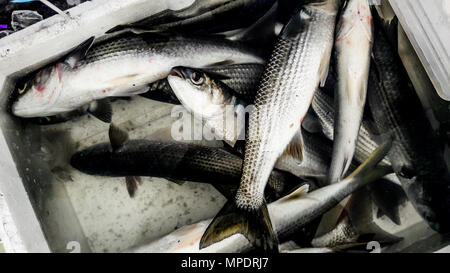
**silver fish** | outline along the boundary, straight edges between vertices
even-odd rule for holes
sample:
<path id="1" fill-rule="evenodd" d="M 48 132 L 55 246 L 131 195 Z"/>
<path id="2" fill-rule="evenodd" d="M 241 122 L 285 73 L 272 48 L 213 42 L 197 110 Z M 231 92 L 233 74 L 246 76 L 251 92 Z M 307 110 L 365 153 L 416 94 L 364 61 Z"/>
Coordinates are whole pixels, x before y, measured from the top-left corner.
<path id="1" fill-rule="evenodd" d="M 274 230 L 281 239 L 286 239 L 300 228 L 321 215 L 336 205 L 347 196 L 364 186 L 382 177 L 388 173 L 392 172 L 391 168 L 386 166 L 377 166 L 381 159 L 389 152 L 392 141 L 388 141 L 379 147 L 356 171 L 340 182 L 321 188 L 307 194 L 307 186 L 302 186 L 292 193 L 268 205 L 268 212 L 274 224 Z M 205 248 L 201 248 L 201 238 L 203 234 L 212 220 L 207 220 L 181 228 L 145 246 L 139 247 L 132 250 L 134 252 L 228 252 L 245 252 L 251 250 L 254 246 L 241 234 L 235 234 L 227 238 Z"/>
<path id="2" fill-rule="evenodd" d="M 316 92 L 312 102 L 312 107 L 317 115 L 322 128 L 322 131 L 328 139 L 333 140 L 334 138 L 334 134 L 333 130 L 334 124 L 334 114 L 335 112 L 333 104 L 333 99 L 327 95 L 324 91 L 320 89 Z M 372 139 L 374 135 L 370 133 L 370 129 L 363 123 L 360 128 L 356 144 L 354 158 L 359 162 L 363 162 L 366 157 L 378 147 L 378 143 Z M 382 163 L 386 165 L 390 165 L 389 159 L 383 159 Z"/>
<path id="3" fill-rule="evenodd" d="M 111 108 L 101 103 L 100 99 L 117 96 L 130 96 L 146 92 L 149 88 L 148 84 L 166 77 L 172 67 L 182 65 L 197 67 L 203 67 L 223 62 L 240 63 L 263 63 L 262 59 L 239 45 L 223 39 L 176 37 L 169 37 L 158 35 L 134 35 L 128 34 L 123 36 L 102 42 L 90 48 L 93 42 L 93 37 L 81 45 L 70 54 L 66 59 L 41 70 L 19 90 L 20 96 L 12 105 L 13 114 L 20 117 L 34 117 L 49 116 L 73 110 L 95 101 L 90 110 L 92 112 L 107 112 L 103 120 L 110 121 L 111 117 Z"/>
<path id="4" fill-rule="evenodd" d="M 216 139 L 223 140 L 233 147 L 238 139 L 244 140 L 245 122 L 245 109 L 246 103 L 235 96 L 233 91 L 226 85 L 220 81 L 214 79 L 202 71 L 184 67 L 174 67 L 170 73 L 167 79 L 173 91 L 184 107 L 204 121 L 206 126 L 213 130 Z"/>
<path id="5" fill-rule="evenodd" d="M 328 68 L 333 41 L 336 16 L 341 1 L 325 0 L 308 3 L 300 8 L 285 26 L 280 35 L 264 73 L 255 101 L 255 110 L 250 114 L 249 129 L 246 143 L 243 172 L 240 185 L 234 200 L 230 200 L 218 214 L 210 225 L 202 238 L 201 244 L 202 248 L 210 245 L 236 233 L 242 233 L 254 245 L 268 251 L 274 251 L 278 245 L 276 235 L 273 230 L 263 195 L 268 177 L 276 162 L 300 127 L 300 124 L 307 112 L 314 94 L 320 82 L 325 80 Z"/>
<path id="6" fill-rule="evenodd" d="M 370 54 L 372 46 L 372 18 L 368 0 L 349 0 L 340 19 L 335 45 L 337 56 L 338 89 L 335 98 L 336 107 L 334 129 L 334 142 L 332 159 L 329 171 L 328 180 L 329 183 L 334 183 L 340 180 L 344 175 L 348 169 L 352 161 L 365 104 L 370 63 Z"/>
<path id="7" fill-rule="evenodd" d="M 332 145 L 331 141 L 321 134 L 317 134 L 311 133 L 304 129 L 300 129 L 302 136 L 302 158 L 300 159 L 288 153 L 284 153 L 278 160 L 275 165 L 275 168 L 289 172 L 300 177 L 313 177 L 323 181 L 326 177 L 329 165 L 331 161 Z"/>

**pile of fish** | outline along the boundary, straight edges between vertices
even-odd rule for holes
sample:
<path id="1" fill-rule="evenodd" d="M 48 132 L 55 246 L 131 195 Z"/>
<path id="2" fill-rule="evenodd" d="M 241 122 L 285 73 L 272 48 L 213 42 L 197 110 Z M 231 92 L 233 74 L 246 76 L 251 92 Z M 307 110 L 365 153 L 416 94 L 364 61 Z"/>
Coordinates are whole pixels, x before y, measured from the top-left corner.
<path id="1" fill-rule="evenodd" d="M 397 205 L 407 199 L 431 228 L 440 233 L 450 233 L 450 175 L 439 137 L 434 132 L 399 57 L 389 31 L 392 26 L 383 21 L 368 0 L 306 0 L 302 1 L 272 0 L 237 0 L 231 1 L 198 0 L 183 10 L 166 10 L 135 23 L 118 26 L 108 31 L 108 38 L 97 41 L 94 36 L 75 48 L 64 58 L 27 76 L 11 95 L 10 112 L 26 122 L 36 122 L 42 125 L 66 121 L 87 113 L 110 125 L 109 142 L 97 144 L 74 154 L 69 163 L 78 170 L 91 175 L 124 177 L 130 197 L 136 195 L 142 176 L 161 177 L 177 183 L 188 181 L 210 183 L 229 200 L 213 219 L 183 228 L 152 243 L 154 251 L 205 251 L 236 252 L 249 250 L 307 252 L 314 246 L 319 251 L 341 251 L 365 246 L 368 234 L 385 244 L 399 241 L 398 237 L 375 228 L 368 232 L 354 223 L 363 222 L 362 200 L 370 194 L 377 207 L 395 223 L 400 224 Z M 200 119 L 223 144 L 221 148 L 168 140 L 129 139 L 127 132 L 113 123 L 112 98 L 137 96 L 181 106 Z M 333 230 L 315 237 L 321 217 L 351 195 Z M 287 248 L 283 242 L 294 240 L 297 249 Z"/>

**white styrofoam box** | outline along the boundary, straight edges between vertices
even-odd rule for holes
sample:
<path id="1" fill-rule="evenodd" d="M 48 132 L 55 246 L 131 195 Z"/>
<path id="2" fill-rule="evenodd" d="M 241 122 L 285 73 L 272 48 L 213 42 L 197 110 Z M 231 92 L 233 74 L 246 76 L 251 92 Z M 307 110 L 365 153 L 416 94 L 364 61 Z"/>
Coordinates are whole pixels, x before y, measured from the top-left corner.
<path id="1" fill-rule="evenodd" d="M 137 0 L 92 0 L 69 10 L 72 20 L 56 15 L 0 40 L 0 186 L 1 200 L 0 235 L 7 252 L 67 252 L 71 250 L 86 252 L 111 252 L 123 250 L 157 238 L 181 226 L 212 217 L 220 208 L 226 200 L 208 184 L 189 183 L 179 186 L 163 179 L 145 178 L 134 199 L 129 198 L 122 178 L 111 178 L 86 175 L 68 167 L 68 159 L 73 152 L 95 143 L 108 141 L 108 125 L 87 116 L 57 125 L 43 126 L 25 123 L 6 112 L 7 97 L 13 89 L 18 78 L 45 65 L 61 56 L 90 36 L 100 36 L 115 25 L 133 22 L 165 9 L 179 9 L 191 4 L 193 0 L 173 0 L 159 1 Z M 171 105 L 156 102 L 141 98 L 135 98 L 130 101 L 118 101 L 113 104 L 114 123 L 129 129 L 131 138 L 141 138 L 155 131 L 163 129 L 172 123 Z M 51 151 L 51 159 L 39 152 L 44 146 Z"/>
<path id="2" fill-rule="evenodd" d="M 441 98 L 450 101 L 450 0 L 417 1 L 405 0 L 389 0 L 389 1 L 405 31 L 420 58 L 423 65 Z"/>

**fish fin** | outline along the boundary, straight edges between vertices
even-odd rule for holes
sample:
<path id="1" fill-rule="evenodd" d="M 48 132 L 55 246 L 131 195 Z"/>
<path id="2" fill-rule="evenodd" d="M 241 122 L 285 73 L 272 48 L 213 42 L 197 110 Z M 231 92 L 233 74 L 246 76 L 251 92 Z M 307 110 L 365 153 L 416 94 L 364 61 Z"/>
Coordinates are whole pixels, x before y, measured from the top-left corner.
<path id="1" fill-rule="evenodd" d="M 320 64 L 319 71 L 320 87 L 324 87 L 326 83 L 330 69 L 331 53 L 332 53 L 333 43 L 329 43 L 331 44 L 326 48 L 324 53 Z"/>
<path id="2" fill-rule="evenodd" d="M 109 133 L 109 137 L 111 145 L 113 149 L 113 151 L 115 151 L 121 147 L 128 141 L 129 137 L 127 132 L 114 125 L 113 123 L 110 124 Z"/>
<path id="3" fill-rule="evenodd" d="M 236 143 L 236 140 L 228 140 L 224 139 L 223 142 L 230 146 L 231 148 L 235 148 L 234 147 Z"/>
<path id="4" fill-rule="evenodd" d="M 369 156 L 358 168 L 345 178 L 346 179 L 355 178 L 357 181 L 359 177 L 362 179 L 370 174 L 372 170 L 389 152 L 392 146 L 393 138 L 390 138 L 382 144 L 378 146 L 378 148 L 373 151 Z M 382 169 L 380 165 L 380 171 L 386 174 L 390 173 L 393 171 L 391 167 L 385 166 L 384 165 Z"/>
<path id="5" fill-rule="evenodd" d="M 165 177 L 165 179 L 176 184 L 180 185 L 180 186 L 184 184 L 185 182 L 186 184 L 186 181 L 172 178 Z"/>
<path id="6" fill-rule="evenodd" d="M 118 33 L 118 32 L 122 33 L 123 32 L 127 32 L 139 35 L 141 34 L 148 33 L 160 33 L 166 30 L 162 28 L 158 29 L 147 29 L 142 27 L 130 25 L 119 25 L 117 26 L 112 28 L 105 33 L 106 34 Z"/>
<path id="7" fill-rule="evenodd" d="M 377 207 L 378 207 L 377 218 L 379 218 L 385 215 L 393 222 L 398 225 L 402 224 L 401 223 L 399 212 L 399 205 L 405 202 L 407 199 L 406 195 L 402 187 L 393 182 L 386 179 L 380 179 L 380 181 L 374 184 L 370 185 L 370 190 L 372 199 Z"/>
<path id="8" fill-rule="evenodd" d="M 226 66 L 234 64 L 234 61 L 232 60 L 224 60 L 222 61 L 217 62 L 213 63 L 212 63 L 204 67 L 206 68 L 203 68 L 207 70 L 207 68 L 211 67 L 222 66 Z"/>
<path id="9" fill-rule="evenodd" d="M 127 176 L 125 179 L 126 184 L 128 193 L 130 194 L 128 195 L 132 198 L 134 197 L 138 188 L 138 185 L 141 185 L 142 183 L 141 177 L 137 176 Z"/>
<path id="10" fill-rule="evenodd" d="M 303 159 L 303 139 L 301 131 L 301 129 L 299 129 L 294 136 L 289 144 L 286 148 L 282 155 L 282 156 L 286 156 L 289 155 L 297 159 L 301 162 Z"/>
<path id="11" fill-rule="evenodd" d="M 309 192 L 309 186 L 308 184 L 304 184 L 296 189 L 294 191 L 278 200 L 277 202 L 284 202 L 301 198 Z"/>
<path id="12" fill-rule="evenodd" d="M 283 38 L 287 38 L 292 37 L 296 35 L 302 31 L 305 26 L 303 25 L 308 24 L 308 23 L 312 18 L 306 11 L 302 9 L 300 12 L 296 12 L 296 15 L 292 16 L 291 18 L 283 28 L 281 31 L 280 36 Z"/>
<path id="13" fill-rule="evenodd" d="M 263 203 L 258 209 L 252 210 L 246 210 L 237 206 L 234 199 L 230 199 L 224 206 L 209 225 L 202 237 L 199 245 L 201 249 L 209 246 L 235 234 L 239 233 L 246 237 L 251 244 L 258 249 L 262 249 L 267 252 L 278 252 L 278 240 L 271 223 L 267 207 L 265 201 Z"/>
<path id="14" fill-rule="evenodd" d="M 111 123 L 112 119 L 112 107 L 110 102 L 109 99 L 105 99 L 101 100 L 97 100 L 90 103 L 87 111 L 98 119 L 106 123 Z"/>
<path id="15" fill-rule="evenodd" d="M 243 140 L 237 140 L 232 148 L 227 142 L 223 141 L 224 146 L 221 148 L 224 150 L 241 158 L 242 158 L 245 150 L 245 141 Z"/>
<path id="16" fill-rule="evenodd" d="M 65 59 L 64 63 L 70 67 L 70 68 L 74 68 L 77 62 L 83 59 L 84 59 L 91 47 L 95 39 L 95 36 L 93 36 L 88 39 L 79 45 L 70 52 Z"/>

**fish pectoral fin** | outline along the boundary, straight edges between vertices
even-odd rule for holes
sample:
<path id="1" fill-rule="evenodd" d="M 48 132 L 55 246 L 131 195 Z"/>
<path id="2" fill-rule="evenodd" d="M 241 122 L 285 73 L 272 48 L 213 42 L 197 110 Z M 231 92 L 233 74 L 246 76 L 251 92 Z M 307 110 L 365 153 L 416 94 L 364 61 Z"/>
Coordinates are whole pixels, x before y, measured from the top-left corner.
<path id="1" fill-rule="evenodd" d="M 88 112 L 100 120 L 106 123 L 111 123 L 112 119 L 112 107 L 110 102 L 109 99 L 105 99 L 101 100 L 97 100 L 90 103 L 88 108 Z"/>
<path id="2" fill-rule="evenodd" d="M 225 60 L 209 64 L 210 65 L 205 66 L 204 70 L 206 70 L 206 72 L 208 67 L 226 66 L 236 63 L 232 60 L 226 59 L 228 60 Z"/>
<path id="3" fill-rule="evenodd" d="M 258 249 L 262 249 L 267 252 L 278 252 L 278 240 L 272 226 L 265 201 L 263 203 L 258 209 L 251 210 L 249 209 L 239 208 L 236 204 L 234 199 L 230 199 L 218 213 L 208 227 L 202 237 L 199 245 L 201 249 L 209 246 L 235 234 L 239 233 L 246 237 L 253 246 Z"/>
<path id="4" fill-rule="evenodd" d="M 94 35 L 88 39 L 75 48 L 69 53 L 65 59 L 64 63 L 70 67 L 70 68 L 74 68 L 77 62 L 85 58 L 93 43 L 95 39 Z"/>
<path id="5" fill-rule="evenodd" d="M 331 55 L 333 46 L 333 43 L 330 43 L 325 50 L 320 64 L 319 71 L 320 87 L 324 87 L 327 79 L 328 78 L 330 63 L 331 59 Z"/>
<path id="6" fill-rule="evenodd" d="M 299 12 L 295 12 L 296 15 L 291 18 L 283 28 L 281 31 L 280 36 L 283 38 L 287 38 L 292 37 L 303 31 L 307 26 L 312 19 L 311 15 L 307 13 L 307 11 L 303 9 Z"/>
<path id="7" fill-rule="evenodd" d="M 139 185 L 142 185 L 142 181 L 141 177 L 137 176 L 127 176 L 125 179 L 127 190 L 129 194 L 129 195 L 132 199 L 135 195 Z"/>
<path id="8" fill-rule="evenodd" d="M 110 141 L 113 151 L 115 151 L 121 147 L 128 141 L 129 137 L 127 132 L 121 129 L 112 123 L 110 124 L 109 133 L 109 137 Z"/>
<path id="9" fill-rule="evenodd" d="M 301 129 L 299 129 L 292 139 L 291 141 L 281 156 L 285 156 L 289 155 L 302 162 L 303 158 L 303 139 L 301 131 Z"/>
<path id="10" fill-rule="evenodd" d="M 299 199 L 305 196 L 309 191 L 309 185 L 307 184 L 305 184 L 299 187 L 289 194 L 278 200 L 277 202 L 284 202 L 292 200 Z"/>

